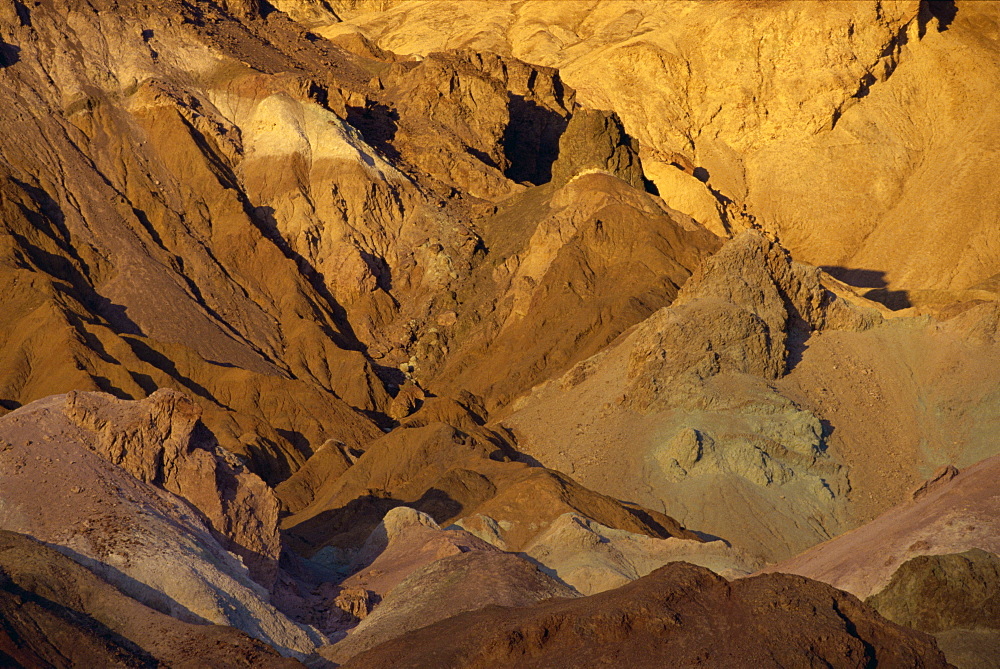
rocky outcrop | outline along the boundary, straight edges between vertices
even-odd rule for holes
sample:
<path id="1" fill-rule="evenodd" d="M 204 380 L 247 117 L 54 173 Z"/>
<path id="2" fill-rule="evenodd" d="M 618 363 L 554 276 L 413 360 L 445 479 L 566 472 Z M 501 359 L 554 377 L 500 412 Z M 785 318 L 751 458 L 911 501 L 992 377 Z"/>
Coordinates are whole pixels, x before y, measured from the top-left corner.
<path id="1" fill-rule="evenodd" d="M 31 538 L 12 532 L 0 531 L 0 645 L 0 657 L 19 666 L 47 666 L 62 667 L 85 666 L 156 666 L 161 663 L 173 666 L 191 666 L 195 663 L 217 667 L 302 667 L 296 660 L 282 658 L 270 647 L 231 627 L 190 624 L 165 615 L 135 601 L 69 558 Z"/>
<path id="2" fill-rule="evenodd" d="M 100 394 L 71 392 L 66 396 L 64 413 L 73 423 L 89 433 L 82 442 L 103 458 L 124 470 L 139 480 L 175 494 L 184 499 L 202 514 L 227 548 L 241 557 L 250 570 L 251 577 L 269 590 L 275 583 L 281 546 L 278 530 L 278 502 L 270 488 L 234 457 L 219 448 L 200 422 L 201 410 L 189 397 L 176 391 L 158 390 L 147 398 L 136 402 L 122 401 Z"/>
<path id="3" fill-rule="evenodd" d="M 140 402 L 124 402 L 105 395 L 86 393 L 54 397 L 30 404 L 0 419 L 0 488 L 0 529 L 28 534 L 67 555 L 145 606 L 188 623 L 209 623 L 233 627 L 278 649 L 282 654 L 305 656 L 325 639 L 316 630 L 293 622 L 270 603 L 277 558 L 274 530 L 278 503 L 258 478 L 198 441 L 193 404 L 181 395 L 164 391 Z"/>
<path id="4" fill-rule="evenodd" d="M 944 657 L 928 635 L 890 623 L 855 598 L 808 579 L 784 575 L 771 575 L 728 582 L 704 569 L 680 563 L 661 568 L 646 577 L 615 590 L 576 600 L 557 600 L 520 608 L 495 608 L 459 615 L 410 633 L 355 656 L 345 667 L 410 666 L 441 664 L 457 667 L 558 667 L 601 664 L 626 656 L 633 667 L 684 666 L 698 662 L 718 666 L 790 666 L 820 661 L 836 666 L 865 666 L 875 663 L 891 666 L 947 667 Z"/>
<path id="5" fill-rule="evenodd" d="M 998 350 L 988 343 L 976 344 L 971 364 L 950 368 L 944 357 L 965 355 L 968 324 L 958 319 L 942 323 L 895 315 L 819 269 L 795 262 L 779 244 L 759 232 L 748 231 L 735 236 L 691 277 L 670 306 L 659 310 L 618 341 L 576 365 L 556 381 L 539 385 L 501 420 L 514 432 L 519 448 L 548 467 L 569 472 L 589 488 L 661 510 L 688 526 L 724 539 L 768 561 L 786 558 L 866 521 L 908 498 L 921 480 L 943 462 L 971 463 L 994 452 L 982 433 L 969 427 L 980 413 L 994 411 Z M 942 357 L 921 355 L 928 345 L 942 352 Z M 873 434 L 884 447 L 872 449 Z M 956 401 L 956 413 L 943 409 Z"/>
<path id="6" fill-rule="evenodd" d="M 998 665 L 996 650 L 1000 644 L 1000 557 L 977 548 L 960 554 L 924 555 L 910 559 L 898 568 L 885 588 L 867 598 L 866 602 L 888 619 L 896 623 L 934 634 L 949 661 L 958 667 L 994 667 Z"/>
<path id="7" fill-rule="evenodd" d="M 936 633 L 958 628 L 986 628 L 1000 630 L 1000 558 L 978 548 L 963 553 L 924 555 L 909 559 L 897 569 L 886 586 L 865 600 L 883 615 L 896 623 L 931 633 Z"/>
<path id="8" fill-rule="evenodd" d="M 627 136 L 617 116 L 613 113 L 594 110 L 581 109 L 573 115 L 564 132 L 559 138 L 559 156 L 552 167 L 552 181 L 557 186 L 563 186 L 575 177 L 590 171 L 601 171 L 614 175 L 638 189 L 645 189 L 644 176 L 638 154 L 638 143 Z"/>

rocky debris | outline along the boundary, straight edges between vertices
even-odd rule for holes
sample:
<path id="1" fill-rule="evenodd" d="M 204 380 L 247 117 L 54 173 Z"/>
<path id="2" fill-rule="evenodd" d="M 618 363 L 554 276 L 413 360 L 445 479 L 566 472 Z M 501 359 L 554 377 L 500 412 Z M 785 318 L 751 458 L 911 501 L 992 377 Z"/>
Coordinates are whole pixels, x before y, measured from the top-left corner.
<path id="1" fill-rule="evenodd" d="M 778 574 L 738 580 L 731 583 L 705 569 L 677 562 L 618 589 L 575 600 L 555 600 L 520 608 L 490 608 L 449 618 L 389 641 L 353 657 L 345 667 L 412 666 L 443 665 L 457 667 L 535 667 L 590 666 L 616 662 L 624 656 L 633 667 L 684 666 L 699 663 L 714 666 L 794 666 L 822 662 L 835 666 L 885 666 L 948 667 L 931 636 L 890 623 L 852 596 L 808 579 Z"/>
<path id="2" fill-rule="evenodd" d="M 261 14 L 261 7 L 260 0 L 222 0 L 221 4 L 224 10 L 241 19 L 252 19 L 259 18 Z"/>
<path id="3" fill-rule="evenodd" d="M 759 562 L 735 550 L 720 540 L 706 542 L 677 538 L 660 539 L 608 527 L 573 513 L 562 515 L 524 549 L 524 553 L 544 570 L 584 595 L 591 595 L 618 587 L 642 577 L 670 562 L 686 562 L 705 567 L 728 578 L 748 575 L 761 566 Z"/>
<path id="4" fill-rule="evenodd" d="M 281 657 L 270 647 L 231 627 L 186 623 L 156 611 L 126 596 L 79 564 L 35 540 L 17 533 L 0 531 L 0 618 L 0 658 L 25 666 L 75 667 L 80 666 L 158 666 L 162 664 L 181 667 L 205 666 L 222 667 L 302 667 L 296 660 Z"/>
<path id="5" fill-rule="evenodd" d="M 541 572 L 530 563 L 514 555 L 497 551 L 472 550 L 442 557 L 414 571 L 386 594 L 378 608 L 332 647 L 320 648 L 320 655 L 340 664 L 364 650 L 403 636 L 409 632 L 465 611 L 475 611 L 491 606 L 526 606 L 552 598 L 571 598 L 577 596 L 573 590 Z"/>
<path id="6" fill-rule="evenodd" d="M 0 529 L 27 534 L 69 556 L 143 605 L 184 622 L 231 626 L 289 655 L 305 656 L 324 640 L 316 630 L 293 622 L 270 603 L 270 584 L 253 581 L 253 573 L 274 579 L 274 557 L 253 551 L 273 535 L 277 504 L 267 487 L 216 451 L 207 451 L 194 430 L 196 413 L 189 400 L 167 390 L 145 400 L 127 403 L 102 394 L 80 393 L 38 401 L 0 418 L 0 437 L 12 446 L 0 454 Z"/>
<path id="7" fill-rule="evenodd" d="M 910 559 L 898 568 L 885 588 L 867 598 L 866 602 L 891 621 L 935 635 L 949 662 L 958 667 L 999 667 L 996 651 L 1000 644 L 1000 557 L 977 548 L 959 554 L 923 555 Z"/>
<path id="8" fill-rule="evenodd" d="M 882 318 L 877 310 L 860 308 L 836 295 L 821 283 L 821 269 L 794 262 L 788 253 L 775 242 L 755 231 L 746 231 L 735 237 L 705 263 L 684 286 L 670 309 L 660 311 L 637 333 L 630 362 L 629 375 L 657 388 L 675 385 L 685 388 L 723 372 L 735 372 L 773 380 L 787 372 L 790 339 L 796 336 L 808 337 L 813 331 L 828 329 L 864 330 L 880 322 Z M 655 401 L 671 400 L 659 394 Z"/>
<path id="9" fill-rule="evenodd" d="M 370 614 L 376 603 L 373 597 L 372 591 L 363 588 L 353 587 L 348 587 L 340 590 L 334 601 L 335 606 L 343 610 L 351 618 L 355 620 L 363 620 Z"/>

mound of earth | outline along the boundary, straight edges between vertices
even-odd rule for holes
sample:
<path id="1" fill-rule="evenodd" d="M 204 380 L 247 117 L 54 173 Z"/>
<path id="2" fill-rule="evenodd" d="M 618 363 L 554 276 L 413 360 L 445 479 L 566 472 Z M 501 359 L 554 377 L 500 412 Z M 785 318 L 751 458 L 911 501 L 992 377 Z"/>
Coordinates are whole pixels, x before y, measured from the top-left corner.
<path id="1" fill-rule="evenodd" d="M 611 528 L 573 513 L 566 513 L 561 516 L 524 548 L 524 555 L 534 561 L 547 573 L 551 574 L 584 595 L 589 595 L 618 587 L 641 577 L 670 562 L 686 562 L 707 568 L 727 578 L 748 575 L 760 567 L 760 562 L 719 540 L 704 542 L 672 537 L 663 539 Z"/>
<path id="2" fill-rule="evenodd" d="M 931 637 L 887 621 L 863 603 L 826 585 L 795 576 L 773 574 L 729 582 L 703 568 L 677 562 L 618 589 L 579 599 L 549 601 L 522 608 L 494 607 L 449 618 L 382 644 L 352 658 L 344 667 L 408 667 L 431 666 L 470 667 L 547 667 L 594 666 L 627 660 L 632 667 L 708 665 L 713 666 L 869 666 L 948 667 Z"/>

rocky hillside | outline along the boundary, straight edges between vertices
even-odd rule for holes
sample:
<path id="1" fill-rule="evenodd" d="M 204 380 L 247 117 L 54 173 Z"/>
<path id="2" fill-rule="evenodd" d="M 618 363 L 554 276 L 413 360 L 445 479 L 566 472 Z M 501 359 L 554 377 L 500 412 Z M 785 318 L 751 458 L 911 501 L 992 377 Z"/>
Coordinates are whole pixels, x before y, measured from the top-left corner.
<path id="1" fill-rule="evenodd" d="M 510 666 L 668 665 L 981 666 L 995 657 L 997 568 L 995 461 L 1000 449 L 1000 264 L 996 190 L 1000 11 L 992 2 L 900 0 L 782 2 L 775 0 L 143 0 L 0 0 L 0 664 L 20 666 Z"/>

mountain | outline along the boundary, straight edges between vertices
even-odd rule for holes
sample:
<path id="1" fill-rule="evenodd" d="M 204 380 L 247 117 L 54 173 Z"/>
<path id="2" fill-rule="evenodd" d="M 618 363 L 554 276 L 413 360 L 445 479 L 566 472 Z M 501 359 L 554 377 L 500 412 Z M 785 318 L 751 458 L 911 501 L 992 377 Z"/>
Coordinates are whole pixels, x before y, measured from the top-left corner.
<path id="1" fill-rule="evenodd" d="M 995 459 L 1000 456 L 1000 261 L 996 221 L 1000 8 L 976 1 L 548 0 L 0 0 L 0 657 L 0 663 L 34 666 L 478 666 L 627 664 L 981 666 L 995 656 Z"/>

